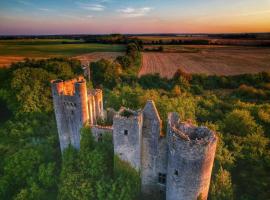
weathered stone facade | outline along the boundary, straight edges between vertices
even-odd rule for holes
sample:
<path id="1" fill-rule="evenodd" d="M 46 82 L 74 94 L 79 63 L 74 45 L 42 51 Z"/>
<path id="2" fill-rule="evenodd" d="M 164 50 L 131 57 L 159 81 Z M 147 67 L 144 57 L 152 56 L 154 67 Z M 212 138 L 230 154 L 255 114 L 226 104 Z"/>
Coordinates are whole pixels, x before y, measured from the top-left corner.
<path id="1" fill-rule="evenodd" d="M 62 151 L 70 144 L 77 148 L 80 146 L 80 128 L 87 122 L 91 127 L 93 136 L 97 141 L 101 140 L 104 133 L 109 133 L 113 134 L 114 153 L 127 162 L 141 174 L 142 197 L 146 199 L 189 200 L 196 200 L 200 196 L 203 200 L 207 199 L 215 153 L 217 141 L 217 137 L 214 132 L 205 127 L 197 127 L 189 123 L 184 123 L 180 121 L 179 116 L 175 113 L 169 113 L 168 117 L 167 132 L 166 137 L 162 133 L 162 122 L 160 118 L 154 102 L 150 100 L 147 102 L 143 110 L 134 111 L 126 108 L 122 108 L 117 112 L 110 109 L 106 116 L 113 121 L 113 127 L 107 127 L 96 125 L 98 117 L 103 117 L 103 107 L 102 90 L 97 90 L 87 91 L 85 79 L 80 77 L 66 82 L 60 80 L 52 81 L 52 88 L 55 112 L 61 148 Z"/>
<path id="2" fill-rule="evenodd" d="M 52 89 L 52 93 L 55 113 L 60 144 L 61 150 L 62 152 L 70 144 L 79 150 L 80 144 L 80 130 L 85 123 L 89 123 L 91 125 L 96 124 L 98 118 L 103 118 L 103 107 L 102 90 L 93 90 L 87 91 L 86 81 L 83 77 L 79 77 L 74 79 L 66 81 L 60 80 L 55 80 L 51 81 Z"/>
<path id="3" fill-rule="evenodd" d="M 128 162 L 132 165 L 131 166 L 138 170 L 141 170 L 141 149 L 142 143 L 141 145 L 142 139 L 142 113 L 139 111 L 137 112 L 129 110 L 130 109 L 121 108 L 119 112 L 114 116 L 113 121 L 113 133 L 114 153 L 116 154 L 123 160 Z"/>
<path id="4" fill-rule="evenodd" d="M 178 200 L 196 200 L 200 196 L 203 200 L 207 199 L 215 153 L 217 141 L 217 137 L 215 133 L 205 127 L 197 127 L 189 123 L 184 123 L 180 121 L 179 116 L 175 113 L 169 113 L 166 138 L 161 133 L 162 127 L 162 123 L 157 110 L 153 101 L 148 101 L 142 111 L 134 111 L 123 108 L 116 114 L 113 120 L 113 131 L 114 147 L 115 153 L 122 159 L 129 162 L 135 169 L 139 170 L 141 177 L 142 194 L 144 199 L 157 199 Z"/>

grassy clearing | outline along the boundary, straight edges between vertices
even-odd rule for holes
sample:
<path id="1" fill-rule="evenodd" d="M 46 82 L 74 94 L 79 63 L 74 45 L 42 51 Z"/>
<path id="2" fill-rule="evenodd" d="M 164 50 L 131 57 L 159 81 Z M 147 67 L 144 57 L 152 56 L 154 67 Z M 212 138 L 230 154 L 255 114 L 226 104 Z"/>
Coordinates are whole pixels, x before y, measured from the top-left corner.
<path id="1" fill-rule="evenodd" d="M 89 44 L 85 43 L 77 44 L 64 44 L 61 42 L 67 42 L 67 40 L 43 40 L 45 41 L 37 40 L 28 40 L 30 41 L 24 40 L 25 41 L 20 40 L 16 41 L 12 40 L 6 40 L 4 41 L 0 41 L 0 56 L 6 55 L 7 56 L 13 56 L 36 57 L 40 57 L 63 56 L 74 56 L 85 53 L 89 53 L 99 51 L 97 52 L 113 51 L 111 52 L 123 51 L 124 47 L 120 45 L 97 44 Z"/>

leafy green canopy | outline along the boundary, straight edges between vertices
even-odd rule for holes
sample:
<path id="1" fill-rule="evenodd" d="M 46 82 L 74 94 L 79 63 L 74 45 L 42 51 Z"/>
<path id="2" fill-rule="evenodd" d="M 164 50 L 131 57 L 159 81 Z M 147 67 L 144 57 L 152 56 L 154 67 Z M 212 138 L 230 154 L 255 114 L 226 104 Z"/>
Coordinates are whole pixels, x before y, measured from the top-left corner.
<path id="1" fill-rule="evenodd" d="M 57 139 L 57 131 L 54 117 L 52 111 L 53 110 L 50 84 L 50 80 L 57 78 L 57 77 L 65 79 L 75 76 L 81 72 L 80 64 L 78 61 L 59 58 L 60 59 L 38 60 L 40 61 L 30 60 L 14 64 L 10 68 L 0 70 L 0 80 L 2 84 L 0 86 L 0 99 L 5 102 L 8 108 L 12 110 L 13 114 L 10 119 L 3 124 L 0 124 L 0 153 L 1 157 L 0 162 L 0 199 L 32 200 L 41 199 L 56 199 L 57 195 L 57 184 L 59 175 L 60 161 L 60 156 L 59 143 Z"/>
<path id="2" fill-rule="evenodd" d="M 115 157 L 115 161 L 114 161 L 112 141 L 112 137 L 108 134 L 103 136 L 103 140 L 98 142 L 94 141 L 90 128 L 84 128 L 82 131 L 81 147 L 79 151 L 74 150 L 71 146 L 65 150 L 63 157 L 63 163 L 60 176 L 59 195 L 59 199 L 71 200 L 82 199 L 88 200 L 93 199 L 98 200 L 102 200 L 106 199 L 113 200 L 117 199 L 122 200 L 130 200 L 135 199 L 139 196 L 140 182 L 139 174 L 127 164 Z"/>

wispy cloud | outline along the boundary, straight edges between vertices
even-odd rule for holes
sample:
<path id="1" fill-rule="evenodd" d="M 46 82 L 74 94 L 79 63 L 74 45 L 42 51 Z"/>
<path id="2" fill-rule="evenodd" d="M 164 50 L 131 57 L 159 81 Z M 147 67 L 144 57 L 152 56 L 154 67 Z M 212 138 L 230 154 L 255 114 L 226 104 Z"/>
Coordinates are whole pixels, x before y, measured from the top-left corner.
<path id="1" fill-rule="evenodd" d="M 38 8 L 38 10 L 46 12 L 53 11 L 52 9 L 44 8 Z"/>
<path id="2" fill-rule="evenodd" d="M 258 15 L 263 14 L 270 13 L 270 10 L 258 10 L 260 11 L 249 12 L 236 14 L 235 16 L 243 16 Z"/>
<path id="3" fill-rule="evenodd" d="M 128 8 L 125 8 L 117 10 L 120 13 L 125 17 L 139 17 L 147 15 L 153 8 L 149 7 L 136 8 L 130 7 L 126 7 Z"/>
<path id="4" fill-rule="evenodd" d="M 105 10 L 105 6 L 99 3 L 85 3 L 77 2 L 77 5 L 81 8 L 86 10 L 95 11 L 101 11 Z"/>
<path id="5" fill-rule="evenodd" d="M 34 5 L 32 3 L 24 0 L 17 0 L 17 2 L 24 5 L 30 6 Z"/>

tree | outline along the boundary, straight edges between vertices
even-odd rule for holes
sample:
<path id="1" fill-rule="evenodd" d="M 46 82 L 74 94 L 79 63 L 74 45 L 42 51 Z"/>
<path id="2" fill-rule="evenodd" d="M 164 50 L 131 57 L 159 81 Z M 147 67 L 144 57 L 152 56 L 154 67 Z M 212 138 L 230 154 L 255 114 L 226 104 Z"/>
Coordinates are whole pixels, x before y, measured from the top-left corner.
<path id="1" fill-rule="evenodd" d="M 22 112 L 41 112 L 52 111 L 52 107 L 51 94 L 50 88 L 49 81 L 55 78 L 55 77 L 43 69 L 27 68 L 21 68 L 23 69 L 18 69 L 14 71 L 11 83 L 11 88 L 16 95 L 16 98 L 19 104 L 20 110 Z"/>
<path id="2" fill-rule="evenodd" d="M 240 150 L 236 155 L 236 159 L 237 161 L 236 166 L 232 171 L 234 183 L 237 185 L 236 190 L 237 196 L 241 199 L 269 199 L 270 195 L 268 189 L 270 186 L 270 179 L 269 175 L 270 163 L 270 153 L 269 148 L 270 140 L 260 133 L 253 133 L 243 137 L 233 137 L 234 145 L 240 146 Z"/>
<path id="3" fill-rule="evenodd" d="M 210 195 L 210 200 L 233 200 L 233 188 L 231 178 L 231 176 L 229 172 L 221 168 L 220 168 L 216 175 L 215 175 L 211 185 L 210 192 L 209 197 Z"/>
<path id="4" fill-rule="evenodd" d="M 14 199 L 17 200 L 46 200 L 47 198 L 46 192 L 35 183 L 34 182 L 31 186 L 21 190 L 15 197 Z"/>
<path id="5" fill-rule="evenodd" d="M 117 62 L 121 65 L 123 69 L 126 69 L 130 67 L 132 62 L 131 61 L 130 57 L 126 56 L 118 56 L 116 59 Z"/>
<path id="6" fill-rule="evenodd" d="M 108 88 L 112 88 L 117 85 L 116 84 L 120 82 L 120 76 L 122 72 L 122 70 L 121 65 L 115 62 L 112 62 L 108 60 L 102 59 L 96 62 L 92 62 L 90 65 L 91 73 L 91 76 L 95 87 L 96 86 L 103 85 L 107 87 Z"/>
<path id="7" fill-rule="evenodd" d="M 247 110 L 240 110 L 236 109 L 226 115 L 224 121 L 224 132 L 242 136 L 245 136 L 249 134 L 260 132 L 262 131 L 261 127 L 258 125 L 256 123 L 254 119 Z"/>

